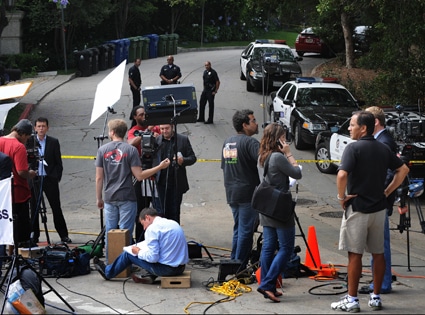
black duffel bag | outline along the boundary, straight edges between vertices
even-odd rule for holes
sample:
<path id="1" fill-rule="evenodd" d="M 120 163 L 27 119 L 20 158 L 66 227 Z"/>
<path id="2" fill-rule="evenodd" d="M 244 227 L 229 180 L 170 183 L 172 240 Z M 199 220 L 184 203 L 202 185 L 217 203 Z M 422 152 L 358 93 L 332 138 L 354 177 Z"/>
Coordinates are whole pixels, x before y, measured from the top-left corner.
<path id="1" fill-rule="evenodd" d="M 268 183 L 265 179 L 267 173 L 268 167 L 269 156 L 265 162 L 264 168 L 263 179 L 261 183 L 254 190 L 251 202 L 252 207 L 260 213 L 264 215 L 272 218 L 279 221 L 283 222 L 287 222 L 292 216 L 294 211 L 295 203 L 292 199 L 292 195 L 290 191 L 282 191 L 278 189 L 274 186 Z"/>
<path id="2" fill-rule="evenodd" d="M 266 216 L 270 217 L 274 219 L 282 222 L 286 222 L 292 217 L 294 208 L 294 203 L 292 199 L 291 191 L 284 192 L 267 183 L 264 178 L 261 183 L 255 188 L 252 199 L 252 207 L 260 213 Z"/>
<path id="3" fill-rule="evenodd" d="M 70 249 L 66 244 L 56 244 L 45 247 L 42 255 L 39 259 L 39 272 L 45 277 L 54 277 L 58 278 L 71 277 L 90 273 L 90 254 L 79 248 Z"/>

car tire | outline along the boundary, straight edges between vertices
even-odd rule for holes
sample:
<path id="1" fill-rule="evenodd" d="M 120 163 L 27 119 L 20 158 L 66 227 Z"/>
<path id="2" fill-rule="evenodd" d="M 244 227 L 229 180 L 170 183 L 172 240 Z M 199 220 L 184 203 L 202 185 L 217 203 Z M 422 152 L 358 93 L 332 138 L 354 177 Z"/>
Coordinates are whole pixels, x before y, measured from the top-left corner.
<path id="1" fill-rule="evenodd" d="M 305 52 L 297 51 L 296 51 L 299 56 L 302 57 L 303 57 L 304 53 Z"/>
<path id="2" fill-rule="evenodd" d="M 329 174 L 333 174 L 335 173 L 337 169 L 336 165 L 331 162 L 330 161 L 330 156 L 329 149 L 326 145 L 325 143 L 320 143 L 317 147 L 315 151 L 315 157 L 316 163 L 315 163 L 318 170 L 322 173 Z"/>
<path id="3" fill-rule="evenodd" d="M 301 150 L 305 149 L 308 147 L 306 143 L 303 140 L 301 134 L 301 127 L 299 122 L 297 122 L 294 129 L 294 144 L 296 148 L 296 149 Z"/>
<path id="4" fill-rule="evenodd" d="M 247 74 L 246 79 L 246 89 L 248 92 L 252 92 L 255 91 L 255 87 L 251 84 L 249 79 Z"/>

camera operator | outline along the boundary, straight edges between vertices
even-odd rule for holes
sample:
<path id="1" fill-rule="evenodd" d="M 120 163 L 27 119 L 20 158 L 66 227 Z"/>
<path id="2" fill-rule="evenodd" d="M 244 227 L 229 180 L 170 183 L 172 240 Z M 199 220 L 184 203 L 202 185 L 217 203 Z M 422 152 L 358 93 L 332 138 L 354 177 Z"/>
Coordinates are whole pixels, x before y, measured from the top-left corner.
<path id="1" fill-rule="evenodd" d="M 9 134 L 0 138 L 0 150 L 11 158 L 13 165 L 13 194 L 12 203 L 14 235 L 15 244 L 18 244 L 18 247 L 28 247 L 35 244 L 30 244 L 30 229 L 31 231 L 29 208 L 29 201 L 31 197 L 31 191 L 28 183 L 28 179 L 32 179 L 38 174 L 33 170 L 29 170 L 26 147 L 24 146 L 33 133 L 33 127 L 31 123 L 28 119 L 22 119 L 14 126 Z M 10 254 L 13 248 L 11 245 L 9 249 Z"/>
<path id="2" fill-rule="evenodd" d="M 128 131 L 127 142 L 131 145 L 135 146 L 139 152 L 139 156 L 142 162 L 142 169 L 147 169 L 152 167 L 152 160 L 155 152 L 150 152 L 150 144 L 143 143 L 144 134 L 148 139 L 151 134 L 154 138 L 160 134 L 160 130 L 159 126 L 147 126 L 144 124 L 145 120 L 145 110 L 143 106 L 139 105 L 134 107 L 131 114 L 133 119 L 137 124 Z M 140 223 L 138 218 L 142 209 L 149 207 L 152 201 L 154 209 L 156 202 L 152 200 L 152 190 L 156 196 L 157 194 L 154 188 L 155 186 L 154 175 L 150 178 L 143 181 L 135 181 L 134 186 L 137 198 L 137 214 L 135 218 L 135 237 L 136 241 L 142 241 L 144 233 L 143 227 Z M 153 139 L 153 145 L 157 144 Z M 142 145 L 145 149 L 147 145 L 147 149 L 143 150 Z"/>

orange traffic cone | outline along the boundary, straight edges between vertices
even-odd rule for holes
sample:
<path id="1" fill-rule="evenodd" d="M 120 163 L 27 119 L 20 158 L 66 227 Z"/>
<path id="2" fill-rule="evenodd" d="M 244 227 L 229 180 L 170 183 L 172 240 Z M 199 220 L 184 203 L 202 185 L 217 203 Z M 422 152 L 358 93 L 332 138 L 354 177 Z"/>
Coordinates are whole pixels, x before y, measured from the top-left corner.
<path id="1" fill-rule="evenodd" d="M 307 243 L 308 247 L 306 250 L 306 255 L 304 265 L 310 268 L 311 269 L 317 269 L 321 267 L 321 262 L 319 250 L 318 245 L 318 240 L 317 242 L 315 227 L 313 226 L 309 226 L 308 233 L 308 238 Z"/>
<path id="2" fill-rule="evenodd" d="M 257 282 L 259 286 L 261 283 L 261 267 L 259 267 L 256 271 L 255 273 Z M 282 277 L 283 276 L 279 275 L 277 280 L 276 283 L 276 288 L 281 288 L 282 281 Z"/>

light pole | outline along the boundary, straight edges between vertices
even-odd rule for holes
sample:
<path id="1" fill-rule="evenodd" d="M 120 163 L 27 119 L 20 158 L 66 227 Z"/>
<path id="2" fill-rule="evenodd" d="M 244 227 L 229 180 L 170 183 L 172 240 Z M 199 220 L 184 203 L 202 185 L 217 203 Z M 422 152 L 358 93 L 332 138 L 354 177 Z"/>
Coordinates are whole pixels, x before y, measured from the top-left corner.
<path id="1" fill-rule="evenodd" d="M 203 47 L 203 42 L 204 26 L 204 13 L 205 1 L 203 1 L 202 4 L 202 10 L 201 27 L 201 47 Z"/>
<path id="2" fill-rule="evenodd" d="M 61 21 L 62 35 L 63 49 L 64 61 L 64 65 L 65 73 L 67 73 L 67 66 L 66 47 L 65 31 L 64 12 L 64 8 L 66 8 L 66 3 L 65 5 L 61 3 L 60 5 L 61 11 Z"/>

